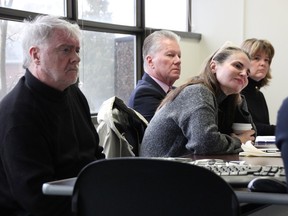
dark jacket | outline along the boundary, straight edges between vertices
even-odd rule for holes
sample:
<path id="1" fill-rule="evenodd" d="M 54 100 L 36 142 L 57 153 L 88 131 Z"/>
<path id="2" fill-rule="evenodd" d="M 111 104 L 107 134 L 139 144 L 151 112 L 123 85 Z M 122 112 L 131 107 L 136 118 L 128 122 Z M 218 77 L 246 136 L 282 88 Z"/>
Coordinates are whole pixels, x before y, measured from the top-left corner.
<path id="1" fill-rule="evenodd" d="M 281 150 L 281 155 L 283 160 L 286 176 L 286 180 L 288 180 L 288 174 L 287 176 L 288 170 L 288 98 L 286 98 L 283 102 L 278 112 L 277 118 L 276 137 L 276 143 L 277 147 Z"/>
<path id="2" fill-rule="evenodd" d="M 139 80 L 136 87 L 133 91 L 130 97 L 128 105 L 131 108 L 135 110 L 145 117 L 148 122 L 151 120 L 154 115 L 157 108 L 166 95 L 166 92 L 146 73 L 144 73 L 141 80 Z"/>

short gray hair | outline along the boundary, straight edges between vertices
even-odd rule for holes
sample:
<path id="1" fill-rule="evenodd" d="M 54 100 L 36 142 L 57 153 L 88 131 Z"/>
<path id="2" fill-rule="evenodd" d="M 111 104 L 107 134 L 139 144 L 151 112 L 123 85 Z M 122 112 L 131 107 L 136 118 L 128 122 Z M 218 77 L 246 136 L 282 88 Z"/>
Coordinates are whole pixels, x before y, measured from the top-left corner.
<path id="1" fill-rule="evenodd" d="M 29 49 L 33 46 L 38 46 L 44 43 L 48 40 L 55 29 L 61 29 L 65 31 L 68 35 L 80 39 L 81 33 L 79 26 L 76 24 L 71 23 L 59 17 L 50 15 L 40 15 L 31 20 L 27 20 L 29 19 L 24 20 L 24 26 L 22 34 L 22 41 L 23 55 L 24 59 L 23 60 L 23 68 L 28 68 L 31 62 L 31 58 L 29 53 Z"/>
<path id="2" fill-rule="evenodd" d="M 144 69 L 146 64 L 145 61 L 145 57 L 150 54 L 153 54 L 157 52 L 162 49 L 160 41 L 164 40 L 165 39 L 169 39 L 175 41 L 179 43 L 181 39 L 177 34 L 171 31 L 167 30 L 158 30 L 160 31 L 156 31 L 146 37 L 143 44 L 142 51 L 143 53 Z"/>

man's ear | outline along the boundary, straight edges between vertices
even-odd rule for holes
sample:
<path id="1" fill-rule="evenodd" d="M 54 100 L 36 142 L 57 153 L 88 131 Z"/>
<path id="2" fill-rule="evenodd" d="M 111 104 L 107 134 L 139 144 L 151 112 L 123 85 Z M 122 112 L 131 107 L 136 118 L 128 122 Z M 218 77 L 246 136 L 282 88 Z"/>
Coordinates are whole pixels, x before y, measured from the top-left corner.
<path id="1" fill-rule="evenodd" d="M 37 66 L 40 62 L 39 48 L 34 46 L 29 49 L 29 53 L 31 57 L 33 63 L 34 62 Z"/>
<path id="2" fill-rule="evenodd" d="M 153 68 L 155 68 L 152 56 L 151 55 L 147 55 L 146 58 L 147 65 L 151 68 L 155 69 Z"/>
<path id="3" fill-rule="evenodd" d="M 210 70 L 214 75 L 216 72 L 217 68 L 217 64 L 213 59 L 210 63 Z"/>

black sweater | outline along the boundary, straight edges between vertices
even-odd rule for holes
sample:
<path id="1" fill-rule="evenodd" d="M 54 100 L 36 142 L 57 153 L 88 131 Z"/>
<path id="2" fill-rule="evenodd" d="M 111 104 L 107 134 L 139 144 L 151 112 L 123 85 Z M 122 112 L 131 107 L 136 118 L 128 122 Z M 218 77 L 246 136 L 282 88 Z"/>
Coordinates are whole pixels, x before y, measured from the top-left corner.
<path id="1" fill-rule="evenodd" d="M 102 157 L 101 150 L 98 145 L 99 141 L 98 135 L 91 120 L 88 104 L 86 99 L 77 86 L 73 85 L 69 87 L 63 92 L 58 91 L 44 84 L 37 79 L 27 70 L 25 75 L 21 78 L 16 86 L 2 101 L 0 107 L 0 215 L 35 215 L 33 216 L 52 215 L 71 215 L 71 197 L 53 197 L 42 194 L 42 183 L 70 177 L 75 177 L 84 166 L 98 158 Z"/>
<path id="2" fill-rule="evenodd" d="M 274 135 L 275 133 L 275 125 L 270 125 L 269 114 L 268 107 L 265 98 L 263 94 L 260 90 L 259 83 L 249 78 L 249 83 L 246 88 L 242 91 L 242 93 L 245 97 L 247 102 L 249 111 L 252 117 L 257 129 L 257 135 L 264 136 L 270 135 Z"/>

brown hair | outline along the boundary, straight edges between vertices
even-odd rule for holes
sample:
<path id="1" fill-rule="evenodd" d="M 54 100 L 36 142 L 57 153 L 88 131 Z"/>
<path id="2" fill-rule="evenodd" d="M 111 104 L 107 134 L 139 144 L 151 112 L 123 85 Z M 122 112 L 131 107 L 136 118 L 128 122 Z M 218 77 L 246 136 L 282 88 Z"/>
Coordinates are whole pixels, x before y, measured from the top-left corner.
<path id="1" fill-rule="evenodd" d="M 211 72 L 210 65 L 211 61 L 213 60 L 221 64 L 226 60 L 233 54 L 237 52 L 242 52 L 246 54 L 249 59 L 251 59 L 250 58 L 249 54 L 245 52 L 245 51 L 238 47 L 230 46 L 226 47 L 222 47 L 219 49 L 204 61 L 202 68 L 199 75 L 191 78 L 185 83 L 169 93 L 164 99 L 159 106 L 157 110 L 159 109 L 165 104 L 174 100 L 183 89 L 187 86 L 195 84 L 201 83 L 206 86 L 216 95 L 219 93 L 220 89 L 220 85 L 215 75 Z M 233 109 L 236 107 L 238 100 L 240 96 L 239 94 L 234 94 L 229 96 L 229 97 L 233 97 L 234 104 Z"/>

